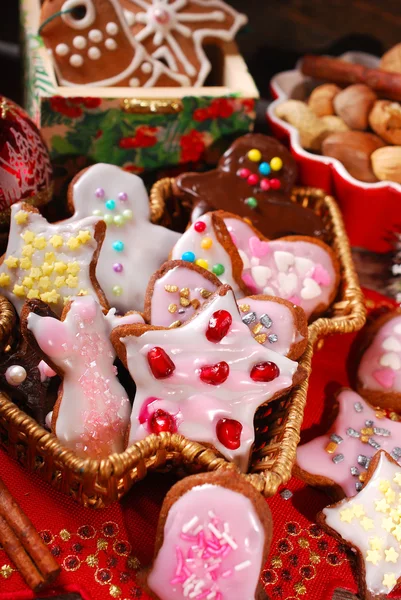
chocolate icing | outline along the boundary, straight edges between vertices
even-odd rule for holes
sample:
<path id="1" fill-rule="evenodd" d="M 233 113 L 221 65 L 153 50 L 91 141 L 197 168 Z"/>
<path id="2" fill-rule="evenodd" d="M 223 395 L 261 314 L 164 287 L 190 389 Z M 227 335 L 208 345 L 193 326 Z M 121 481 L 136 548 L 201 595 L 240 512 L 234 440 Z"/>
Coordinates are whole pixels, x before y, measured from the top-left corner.
<path id="1" fill-rule="evenodd" d="M 174 193 L 185 202 L 191 202 L 193 208 L 191 216 L 192 221 L 196 220 L 200 215 L 212 210 L 222 209 L 250 219 L 253 225 L 269 238 L 274 238 L 296 234 L 324 238 L 324 225 L 320 217 L 312 210 L 293 203 L 288 195 L 295 183 L 297 176 L 297 164 L 287 149 L 275 139 L 261 134 L 248 134 L 238 139 L 234 143 L 221 158 L 216 169 L 203 173 L 187 173 L 180 175 L 174 182 Z M 284 166 L 278 171 L 272 171 L 266 178 L 258 172 L 261 162 L 269 163 L 273 157 L 280 157 Z M 280 181 L 280 190 L 262 191 L 259 182 L 265 178 L 270 180 L 274 178 Z M 238 175 L 239 170 L 244 168 L 258 177 L 258 184 L 250 185 L 247 180 Z M 252 149 L 260 150 L 262 157 L 260 161 L 253 161 L 248 158 L 248 152 Z M 244 202 L 251 197 L 256 200 L 257 206 L 253 208 Z"/>

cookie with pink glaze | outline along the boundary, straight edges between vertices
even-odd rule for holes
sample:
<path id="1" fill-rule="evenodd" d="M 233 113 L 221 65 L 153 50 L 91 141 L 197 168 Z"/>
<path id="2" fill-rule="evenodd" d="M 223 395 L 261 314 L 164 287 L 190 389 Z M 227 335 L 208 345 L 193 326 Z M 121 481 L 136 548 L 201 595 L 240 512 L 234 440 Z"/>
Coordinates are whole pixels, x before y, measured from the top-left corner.
<path id="1" fill-rule="evenodd" d="M 183 261 L 168 261 L 153 276 L 149 284 L 145 300 L 145 321 L 152 325 L 166 327 L 178 327 L 191 318 L 194 314 L 218 288 L 222 284 L 216 276 L 203 268 L 191 263 Z M 247 297 L 237 302 L 244 323 L 249 327 L 257 341 L 279 353 L 295 360 L 301 356 L 306 348 L 308 336 L 307 321 L 304 311 L 299 307 L 279 298 L 261 295 Z"/>
<path id="2" fill-rule="evenodd" d="M 125 438 L 131 411 L 131 406 L 126 392 L 117 377 L 117 370 L 114 364 L 116 356 L 110 340 L 110 335 L 114 328 L 124 324 L 143 323 L 141 315 L 134 313 L 121 317 L 117 317 L 113 308 L 105 315 L 94 298 L 90 296 L 74 297 L 64 309 L 61 320 L 41 315 L 43 304 L 37 301 L 27 302 L 22 311 L 22 327 L 24 334 L 45 360 L 63 379 L 58 398 L 52 414 L 51 428 L 62 444 L 71 449 L 80 457 L 102 459 L 115 452 L 122 452 L 125 444 Z"/>
<path id="3" fill-rule="evenodd" d="M 317 515 L 317 523 L 341 543 L 349 546 L 356 559 L 355 571 L 359 585 L 359 597 L 363 600 L 385 600 L 401 581 L 401 531 L 400 514 L 401 466 L 384 451 L 378 451 L 372 460 L 369 467 L 364 487 L 359 494 L 351 498 L 347 498 L 325 509 Z"/>
<path id="4" fill-rule="evenodd" d="M 271 543 L 273 523 L 271 514 L 266 501 L 253 487 L 231 469 L 190 476 L 173 486 L 163 502 L 158 525 L 154 561 L 147 579 L 147 589 L 155 600 L 183 600 L 189 597 L 221 599 L 226 598 L 259 599 L 258 582 L 261 570 L 267 559 Z"/>
<path id="5" fill-rule="evenodd" d="M 255 342 L 249 329 L 242 321 L 232 289 L 228 286 L 221 286 L 191 319 L 178 328 L 167 328 L 145 325 L 125 325 L 112 332 L 112 341 L 119 357 L 128 369 L 137 386 L 129 434 L 129 445 L 153 433 L 178 432 L 190 439 L 212 446 L 228 460 L 236 462 L 243 472 L 247 470 L 255 435 L 253 420 L 258 407 L 282 395 L 305 378 L 306 372 L 297 363 Z"/>
<path id="6" fill-rule="evenodd" d="M 373 405 L 392 409 L 399 412 L 401 408 L 401 309 L 397 309 L 383 315 L 374 321 L 366 330 L 361 341 L 360 351 L 361 356 L 357 370 L 357 388 L 360 394 Z"/>
<path id="7" fill-rule="evenodd" d="M 293 474 L 312 486 L 321 488 L 335 500 L 353 496 L 362 489 L 366 476 L 367 469 L 372 458 L 379 449 L 385 450 L 401 463 L 401 423 L 385 418 L 382 412 L 374 409 L 355 392 L 344 388 L 337 397 L 338 407 L 338 415 L 327 433 L 314 439 L 309 442 L 298 447 L 296 463 Z"/>

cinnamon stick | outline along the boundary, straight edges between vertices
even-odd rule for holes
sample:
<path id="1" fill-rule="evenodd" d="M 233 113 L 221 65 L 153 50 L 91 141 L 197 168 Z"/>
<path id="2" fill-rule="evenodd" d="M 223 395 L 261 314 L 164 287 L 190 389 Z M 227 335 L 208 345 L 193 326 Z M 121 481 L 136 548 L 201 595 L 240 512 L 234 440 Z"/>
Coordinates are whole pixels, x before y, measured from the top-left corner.
<path id="1" fill-rule="evenodd" d="M 53 581 L 59 575 L 60 567 L 54 558 L 31 522 L 11 495 L 9 491 L 0 478 L 0 513 L 2 536 L 0 541 L 10 558 L 15 564 L 30 587 L 37 589 L 31 585 L 42 587 Z M 41 578 L 40 582 L 37 578 L 37 573 Z M 27 558 L 32 562 L 30 566 Z"/>
<path id="2" fill-rule="evenodd" d="M 359 64 L 350 63 L 339 59 L 322 56 L 307 55 L 303 58 L 301 69 L 303 74 L 316 78 L 339 84 L 347 84 L 364 83 L 384 97 L 395 100 L 401 100 L 401 74 L 382 70 L 369 68 Z"/>

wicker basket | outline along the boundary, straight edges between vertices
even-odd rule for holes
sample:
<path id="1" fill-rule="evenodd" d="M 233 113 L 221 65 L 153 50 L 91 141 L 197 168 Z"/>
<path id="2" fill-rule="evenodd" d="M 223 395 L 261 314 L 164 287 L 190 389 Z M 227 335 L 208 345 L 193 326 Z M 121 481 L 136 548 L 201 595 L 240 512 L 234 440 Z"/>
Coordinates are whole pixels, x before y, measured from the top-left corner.
<path id="1" fill-rule="evenodd" d="M 221 468 L 237 468 L 214 452 L 177 434 L 164 433 L 159 436 L 151 435 L 120 454 L 115 454 L 103 460 L 81 459 L 60 444 L 53 434 L 47 432 L 21 410 L 4 394 L 0 393 L 0 443 L 17 461 L 31 471 L 35 472 L 57 489 L 71 496 L 86 507 L 102 508 L 121 498 L 135 482 L 144 478 L 149 470 L 173 468 L 179 468 L 187 472 L 209 471 Z M 300 434 L 307 394 L 308 379 L 287 395 L 259 409 L 255 418 L 256 439 L 252 459 L 250 473 L 244 476 L 258 490 L 266 496 L 273 496 L 280 486 L 290 479 Z M 316 320 L 309 328 L 309 344 L 300 362 L 309 374 L 314 346 L 323 337 L 330 334 L 351 332 L 360 329 L 365 321 L 365 311 L 362 294 L 352 262 L 350 249 L 339 210 L 334 200 L 317 189 L 296 189 L 292 200 L 315 209 L 324 219 L 331 236 L 331 243 L 339 258 L 341 265 L 341 285 L 337 300 L 326 317 Z M 157 183 L 151 194 L 152 218 L 157 221 L 161 218 L 165 201 L 171 192 L 171 179 L 164 179 Z M 6 338 L 11 327 L 8 314 L 0 314 L 0 337 Z"/>

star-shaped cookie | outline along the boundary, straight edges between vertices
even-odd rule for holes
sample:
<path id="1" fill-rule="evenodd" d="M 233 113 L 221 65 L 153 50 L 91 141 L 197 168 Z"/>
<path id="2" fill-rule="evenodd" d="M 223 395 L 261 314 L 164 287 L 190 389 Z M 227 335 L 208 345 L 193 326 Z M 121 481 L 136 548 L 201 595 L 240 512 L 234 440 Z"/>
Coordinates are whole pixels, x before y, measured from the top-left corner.
<path id="1" fill-rule="evenodd" d="M 361 396 L 350 390 L 342 390 L 338 396 L 339 410 L 337 418 L 326 434 L 298 447 L 297 454 L 297 460 L 294 474 L 313 486 L 323 487 L 335 499 L 352 496 L 362 489 L 370 461 L 379 448 L 385 450 L 393 456 L 396 460 L 401 462 L 401 423 L 385 418 L 382 411 L 375 409 L 365 402 Z"/>
<path id="2" fill-rule="evenodd" d="M 26 299 L 39 299 L 47 303 L 56 314 L 60 315 L 65 304 L 71 296 L 90 294 L 97 298 L 103 307 L 107 308 L 107 303 L 95 277 L 95 269 L 100 247 L 105 234 L 105 223 L 98 217 L 91 217 L 77 220 L 73 223 L 65 221 L 52 225 L 31 206 L 19 203 L 11 208 L 11 223 L 7 249 L 0 267 L 0 292 L 12 302 L 19 313 Z"/>
<path id="3" fill-rule="evenodd" d="M 246 471 L 254 438 L 254 415 L 259 406 L 281 395 L 304 378 L 305 373 L 297 363 L 270 350 L 255 341 L 247 326 L 242 322 L 232 290 L 227 286 L 222 286 L 194 316 L 191 320 L 178 328 L 168 329 L 158 327 L 134 325 L 119 328 L 112 333 L 112 341 L 120 358 L 127 367 L 136 384 L 137 388 L 131 419 L 129 442 L 133 443 L 149 434 L 164 431 L 177 431 L 190 439 L 212 445 L 228 459 L 236 462 L 242 470 Z"/>
<path id="4" fill-rule="evenodd" d="M 379 451 L 372 460 L 364 488 L 357 496 L 342 501 L 323 510 L 318 516 L 318 522 L 333 535 L 351 546 L 357 556 L 359 585 L 361 597 L 367 600 L 382 599 L 394 589 L 401 576 L 401 468 L 385 451 Z"/>
<path id="5" fill-rule="evenodd" d="M 70 186 L 69 195 L 69 202 L 74 214 L 66 223 L 74 223 L 89 215 L 93 215 L 104 220 L 107 226 L 105 238 L 96 267 L 96 276 L 110 305 L 117 308 L 122 314 L 133 309 L 143 311 L 145 293 L 150 277 L 168 257 L 170 251 L 179 237 L 177 233 L 151 223 L 148 196 L 142 180 L 137 176 L 124 171 L 117 166 L 104 164 L 97 164 L 78 174 Z"/>

